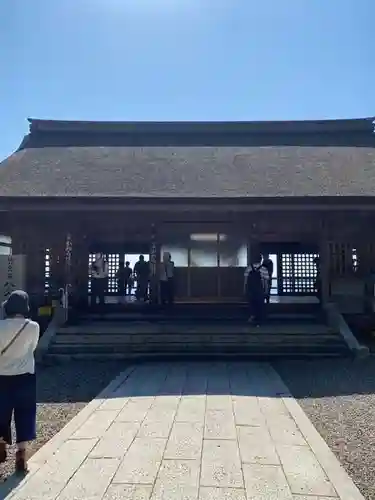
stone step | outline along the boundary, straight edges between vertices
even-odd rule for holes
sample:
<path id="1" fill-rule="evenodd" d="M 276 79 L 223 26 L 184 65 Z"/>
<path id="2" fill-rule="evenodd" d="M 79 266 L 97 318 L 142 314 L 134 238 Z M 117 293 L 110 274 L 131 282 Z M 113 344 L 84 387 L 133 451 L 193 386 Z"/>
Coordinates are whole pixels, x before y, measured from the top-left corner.
<path id="1" fill-rule="evenodd" d="M 267 323 L 259 327 L 255 327 L 245 322 L 222 322 L 218 324 L 192 322 L 181 325 L 173 322 L 165 323 L 140 322 L 124 323 L 104 323 L 99 321 L 90 323 L 72 326 L 66 326 L 59 329 L 58 335 L 94 335 L 159 335 L 165 334 L 176 335 L 193 335 L 198 334 L 221 335 L 263 334 L 272 335 L 276 334 L 291 335 L 299 334 L 304 335 L 317 335 L 332 334 L 336 333 L 329 326 L 320 324 L 280 323 L 271 324 Z"/>
<path id="2" fill-rule="evenodd" d="M 196 311 L 198 312 L 246 309 L 248 305 L 246 300 L 226 301 L 215 301 L 209 302 L 192 300 L 188 302 L 184 302 L 176 301 L 173 307 L 173 311 L 179 312 L 184 311 Z M 311 296 L 297 297 L 286 296 L 280 297 L 271 296 L 271 301 L 268 305 L 269 309 L 276 310 L 288 310 L 309 311 L 320 307 L 319 301 L 312 294 Z M 124 303 L 120 303 L 116 300 L 111 303 L 106 303 L 104 310 L 106 312 L 133 311 L 141 311 L 148 312 L 159 311 L 164 308 L 160 305 L 153 305 L 148 303 L 133 301 Z M 85 310 L 86 313 L 93 313 L 97 310 L 89 306 Z"/>
<path id="3" fill-rule="evenodd" d="M 176 323 L 181 323 L 194 321 L 205 322 L 238 321 L 242 321 L 248 318 L 249 313 L 247 309 L 235 312 L 227 311 L 215 312 L 202 315 L 194 313 L 168 314 L 157 313 L 153 314 L 133 313 L 135 312 L 123 313 L 94 314 L 71 317 L 69 323 L 73 325 L 100 321 L 101 322 L 123 322 L 146 321 L 155 323 L 159 322 L 172 321 Z M 268 322 L 282 322 L 286 321 L 293 322 L 315 322 L 320 320 L 319 315 L 314 313 L 301 313 L 292 312 L 288 313 L 270 313 L 268 316 Z"/>
<path id="4" fill-rule="evenodd" d="M 217 334 L 213 335 L 207 334 L 197 334 L 193 335 L 179 334 L 155 334 L 145 335 L 141 334 L 129 335 L 108 335 L 104 334 L 98 335 L 58 335 L 54 340 L 54 344 L 121 344 L 125 345 L 129 344 L 180 343 L 192 343 L 196 344 L 209 343 L 220 343 L 243 344 L 260 342 L 261 343 L 268 343 L 283 342 L 300 344 L 306 342 L 331 342 L 336 340 L 338 336 L 334 334 L 313 334 L 309 335 L 303 334 L 294 334 L 290 335 L 276 334 L 267 334 L 263 335 L 262 334 Z"/>
<path id="5" fill-rule="evenodd" d="M 293 360 L 325 358 L 338 358 L 351 357 L 350 351 L 342 349 L 343 350 L 334 349 L 321 351 L 317 350 L 291 351 L 285 351 L 281 352 L 277 350 L 273 351 L 262 349 L 256 351 L 246 352 L 209 352 L 196 352 L 192 353 L 180 352 L 125 353 L 113 352 L 104 352 L 64 353 L 48 353 L 44 359 L 45 364 L 53 364 L 61 362 L 69 362 L 73 360 L 98 361 L 122 361 L 127 362 L 168 361 L 207 360 L 249 360 L 266 361 L 280 359 L 280 358 Z"/>
<path id="6" fill-rule="evenodd" d="M 307 340 L 299 343 L 271 342 L 260 341 L 236 343 L 220 342 L 207 342 L 187 343 L 171 342 L 167 344 L 163 342 L 155 343 L 121 344 L 111 343 L 86 343 L 54 343 L 50 348 L 49 353 L 61 353 L 66 354 L 71 353 L 98 352 L 96 353 L 113 352 L 130 353 L 135 352 L 139 353 L 158 352 L 204 352 L 208 353 L 213 352 L 256 352 L 260 351 L 265 352 L 277 352 L 281 353 L 286 352 L 317 351 L 340 351 L 347 350 L 346 343 L 338 339 L 327 342 L 312 342 Z"/>

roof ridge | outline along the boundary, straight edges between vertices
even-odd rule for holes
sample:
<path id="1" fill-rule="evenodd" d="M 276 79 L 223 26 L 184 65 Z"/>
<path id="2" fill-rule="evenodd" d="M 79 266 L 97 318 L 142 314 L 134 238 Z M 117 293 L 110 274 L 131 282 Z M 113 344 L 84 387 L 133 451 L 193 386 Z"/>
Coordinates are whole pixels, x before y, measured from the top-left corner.
<path id="1" fill-rule="evenodd" d="M 139 134 L 148 133 L 153 134 L 172 133 L 176 134 L 193 133 L 211 134 L 209 133 L 247 134 L 309 133 L 362 132 L 374 131 L 374 116 L 365 118 L 341 119 L 311 120 L 273 121 L 90 121 L 68 120 L 51 120 L 28 118 L 31 134 L 38 132 L 81 133 L 110 133 Z"/>

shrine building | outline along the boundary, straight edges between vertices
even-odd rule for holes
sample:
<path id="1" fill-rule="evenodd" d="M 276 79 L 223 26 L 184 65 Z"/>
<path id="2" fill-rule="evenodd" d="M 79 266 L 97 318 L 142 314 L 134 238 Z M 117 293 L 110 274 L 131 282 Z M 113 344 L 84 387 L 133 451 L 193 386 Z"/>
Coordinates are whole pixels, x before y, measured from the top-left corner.
<path id="1" fill-rule="evenodd" d="M 374 297 L 372 275 L 375 269 L 375 149 L 374 118 L 340 120 L 267 122 L 90 122 L 29 119 L 30 129 L 17 150 L 0 164 L 0 234 L 11 238 L 12 254 L 25 256 L 25 287 L 35 302 L 41 302 L 51 286 L 71 285 L 71 294 L 77 304 L 87 303 L 90 292 L 89 265 L 96 251 L 105 252 L 109 263 L 108 298 L 117 294 L 116 270 L 121 259 L 142 254 L 151 260 L 154 278 L 151 283 L 153 301 L 158 297 L 156 269 L 163 251 L 170 251 L 176 267 L 176 300 L 183 302 L 237 302 L 243 300 L 243 274 L 253 252 L 270 253 L 276 265 L 272 293 L 278 297 L 313 297 L 316 274 L 315 257 L 320 256 L 323 302 L 348 297 L 358 310 L 371 305 Z"/>

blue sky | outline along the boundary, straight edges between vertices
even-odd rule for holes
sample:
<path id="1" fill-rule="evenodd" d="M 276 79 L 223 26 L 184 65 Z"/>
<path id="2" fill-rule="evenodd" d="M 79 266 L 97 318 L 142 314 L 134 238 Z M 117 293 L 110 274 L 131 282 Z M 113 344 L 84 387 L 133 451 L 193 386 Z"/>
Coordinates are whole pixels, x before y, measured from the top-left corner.
<path id="1" fill-rule="evenodd" d="M 266 120 L 357 117 L 375 115 L 375 42 L 373 32 L 375 13 L 375 0 L 54 0 L 0 0 L 0 159 L 11 153 L 19 144 L 27 128 L 26 117 L 66 119 L 105 120 Z"/>

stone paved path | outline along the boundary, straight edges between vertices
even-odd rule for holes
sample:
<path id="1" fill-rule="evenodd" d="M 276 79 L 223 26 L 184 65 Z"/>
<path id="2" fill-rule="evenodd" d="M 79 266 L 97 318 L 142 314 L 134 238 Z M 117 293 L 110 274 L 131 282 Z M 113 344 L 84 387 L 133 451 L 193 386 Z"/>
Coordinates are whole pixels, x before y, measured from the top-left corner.
<path id="1" fill-rule="evenodd" d="M 17 486 L 15 477 L 0 488 L 0 498 L 19 500 L 112 500 L 116 499 L 133 500 L 334 500 L 359 500 L 363 498 L 272 368 L 267 364 L 239 363 L 208 363 L 171 363 L 143 365 L 128 369 L 32 458 L 30 474 Z"/>

